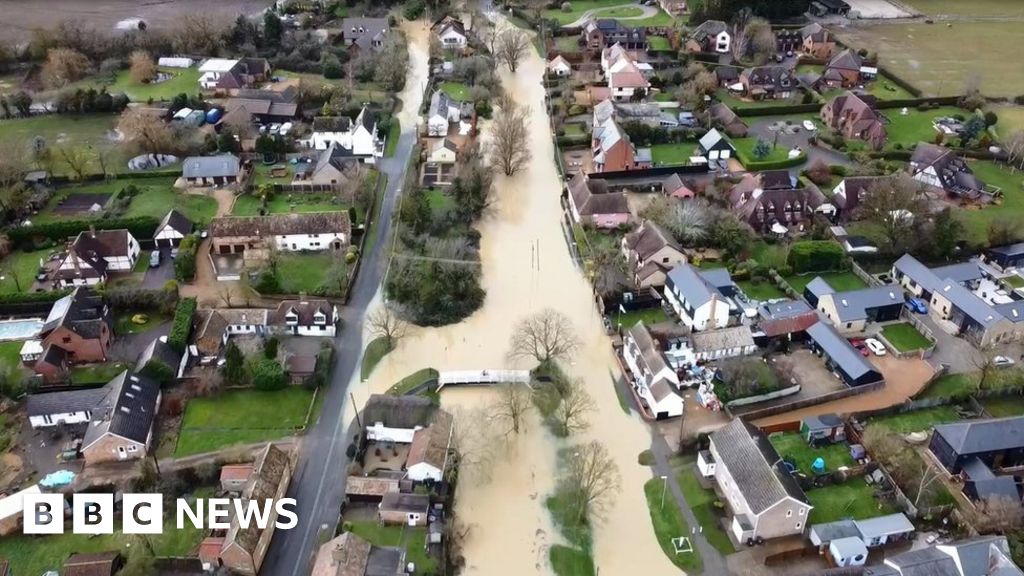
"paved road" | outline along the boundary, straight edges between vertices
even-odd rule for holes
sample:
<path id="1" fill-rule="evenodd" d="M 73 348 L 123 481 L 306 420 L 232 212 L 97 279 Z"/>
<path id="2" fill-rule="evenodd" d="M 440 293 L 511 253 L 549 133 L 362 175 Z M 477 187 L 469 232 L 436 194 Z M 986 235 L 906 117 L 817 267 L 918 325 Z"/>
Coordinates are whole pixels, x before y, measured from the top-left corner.
<path id="1" fill-rule="evenodd" d="M 349 462 L 345 452 L 355 430 L 352 425 L 352 413 L 343 413 L 350 381 L 357 368 L 362 348 L 362 317 L 380 285 L 387 262 L 386 240 L 391 228 L 391 215 L 395 211 L 406 169 L 415 141 L 415 126 L 404 126 L 394 158 L 382 160 L 379 168 L 388 175 L 388 182 L 372 244 L 373 249 L 366 253 L 348 305 L 342 311 L 343 328 L 335 343 L 338 353 L 331 383 L 327 390 L 320 419 L 301 441 L 302 448 L 287 496 L 297 500 L 299 525 L 290 531 L 276 531 L 260 574 L 264 576 L 295 576 L 308 574 L 319 543 L 320 529 L 334 530 L 344 495 L 344 480 Z"/>

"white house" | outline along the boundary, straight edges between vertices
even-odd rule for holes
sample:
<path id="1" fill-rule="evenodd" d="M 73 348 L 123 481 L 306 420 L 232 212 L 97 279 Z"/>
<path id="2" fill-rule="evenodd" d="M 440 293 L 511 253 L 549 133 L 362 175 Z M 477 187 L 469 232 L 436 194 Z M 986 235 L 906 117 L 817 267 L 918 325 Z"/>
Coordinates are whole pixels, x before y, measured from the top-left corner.
<path id="1" fill-rule="evenodd" d="M 652 416 L 658 419 L 672 418 L 683 414 L 683 400 L 677 392 L 679 385 L 678 375 L 669 365 L 665 357 L 643 322 L 638 322 L 623 336 L 623 357 L 634 379 L 633 386 L 639 397 L 647 404 Z"/>
<path id="2" fill-rule="evenodd" d="M 419 482 L 427 481 L 440 482 L 443 478 L 454 430 L 451 418 L 446 412 L 439 412 L 435 417 L 434 422 L 428 426 L 415 431 L 406 462 L 406 474 L 409 479 Z"/>
<path id="3" fill-rule="evenodd" d="M 449 138 L 443 138 L 435 143 L 428 156 L 427 161 L 432 163 L 453 164 L 457 161 L 457 147 Z"/>
<path id="4" fill-rule="evenodd" d="M 335 337 L 337 323 L 340 317 L 337 307 L 326 300 L 286 300 L 279 303 L 277 309 L 270 314 L 268 326 L 271 333 L 305 336 L 320 336 Z"/>
<path id="5" fill-rule="evenodd" d="M 548 72 L 559 77 L 566 77 L 571 75 L 572 69 L 570 64 L 563 56 L 558 55 L 548 63 Z"/>
<path id="6" fill-rule="evenodd" d="M 459 20 L 450 16 L 447 16 L 433 26 L 433 30 L 444 48 L 459 49 L 465 48 L 469 44 L 463 23 Z"/>
<path id="7" fill-rule="evenodd" d="M 25 402 L 30 424 L 34 429 L 53 427 L 60 425 L 70 425 L 86 423 L 92 418 L 93 412 L 102 408 L 107 392 L 106 388 L 93 388 L 56 392 L 31 394 Z"/>
<path id="8" fill-rule="evenodd" d="M 727 327 L 729 320 L 731 304 L 722 291 L 734 285 L 725 269 L 699 270 L 688 264 L 683 263 L 676 266 L 668 273 L 664 293 L 665 299 L 686 326 L 695 331 L 708 330 Z"/>
<path id="9" fill-rule="evenodd" d="M 441 90 L 437 90 L 432 96 L 427 116 L 428 136 L 441 137 L 447 136 L 450 123 L 458 123 L 461 119 L 461 107 L 458 101 L 454 100 Z"/>
<path id="10" fill-rule="evenodd" d="M 93 285 L 106 280 L 109 272 L 129 272 L 135 268 L 140 252 L 140 245 L 127 229 L 119 230 L 82 231 L 71 244 L 65 256 L 51 275 L 51 279 L 65 287 L 88 285 Z"/>
<path id="11" fill-rule="evenodd" d="M 186 217 L 176 210 L 172 209 L 167 213 L 158 226 L 154 235 L 154 242 L 157 247 L 175 247 L 179 245 L 184 237 L 192 233 L 194 226 L 192 222 Z"/>
<path id="12" fill-rule="evenodd" d="M 382 157 L 385 143 L 379 134 L 376 115 L 364 106 L 354 122 L 344 117 L 315 118 L 313 124 L 313 131 L 311 136 L 306 142 L 307 146 L 320 150 L 326 150 L 334 143 L 341 147 L 345 154 L 368 164 L 374 164 L 377 158 Z"/>
<path id="13" fill-rule="evenodd" d="M 214 254 L 242 254 L 249 250 L 271 243 L 280 251 L 312 251 L 341 250 L 347 247 L 351 239 L 351 223 L 346 212 L 316 212 L 308 213 L 274 214 L 265 216 L 243 217 L 219 217 L 212 220 L 208 229 L 212 245 L 211 249 Z"/>
<path id="14" fill-rule="evenodd" d="M 199 68 L 201 75 L 199 79 L 199 84 L 203 89 L 210 90 L 215 89 L 222 76 L 230 73 L 238 64 L 240 60 L 234 59 L 211 58 L 202 63 Z"/>

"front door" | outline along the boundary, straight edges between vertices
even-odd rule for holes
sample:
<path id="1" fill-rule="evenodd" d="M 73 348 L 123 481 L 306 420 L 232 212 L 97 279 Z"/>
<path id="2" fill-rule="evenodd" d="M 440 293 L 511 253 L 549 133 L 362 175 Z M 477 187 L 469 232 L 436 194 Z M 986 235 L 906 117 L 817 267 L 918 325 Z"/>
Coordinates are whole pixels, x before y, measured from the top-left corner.
<path id="1" fill-rule="evenodd" d="M 119 460 L 123 460 L 127 459 L 127 452 L 125 447 L 123 446 L 118 446 L 117 450 L 118 458 Z"/>

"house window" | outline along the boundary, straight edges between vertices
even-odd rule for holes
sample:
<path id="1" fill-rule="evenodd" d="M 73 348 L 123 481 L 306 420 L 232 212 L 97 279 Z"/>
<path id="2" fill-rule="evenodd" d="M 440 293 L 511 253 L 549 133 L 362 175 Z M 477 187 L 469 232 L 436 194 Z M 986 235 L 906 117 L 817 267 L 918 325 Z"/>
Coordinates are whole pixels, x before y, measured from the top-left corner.
<path id="1" fill-rule="evenodd" d="M 67 344 L 71 342 L 71 338 L 67 336 L 66 336 L 62 338 L 63 343 Z"/>
<path id="2" fill-rule="evenodd" d="M 852 323 L 846 323 L 846 328 L 848 329 L 852 328 Z"/>
<path id="3" fill-rule="evenodd" d="M 138 451 L 138 446 L 136 445 L 129 445 L 127 449 L 129 453 L 133 453 Z"/>

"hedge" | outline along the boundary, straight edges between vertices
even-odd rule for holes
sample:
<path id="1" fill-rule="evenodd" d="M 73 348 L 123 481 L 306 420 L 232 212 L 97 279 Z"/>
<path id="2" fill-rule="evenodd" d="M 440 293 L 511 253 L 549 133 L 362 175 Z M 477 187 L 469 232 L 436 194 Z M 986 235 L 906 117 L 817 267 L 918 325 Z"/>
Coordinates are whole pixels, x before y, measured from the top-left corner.
<path id="1" fill-rule="evenodd" d="M 58 290 L 45 292 L 23 293 L 14 293 L 0 294 L 0 305 L 13 304 L 40 303 L 53 302 L 71 293 L 71 289 Z"/>
<path id="2" fill-rule="evenodd" d="M 811 104 L 798 104 L 782 106 L 756 107 L 747 107 L 741 106 L 733 107 L 732 110 L 739 116 L 771 116 L 808 113 L 817 113 L 822 109 L 822 104 L 813 103 Z"/>
<path id="3" fill-rule="evenodd" d="M 794 273 L 799 273 L 841 269 L 845 255 L 842 246 L 836 242 L 828 240 L 812 240 L 794 243 L 791 247 L 788 255 L 787 262 L 793 269 Z"/>
<path id="4" fill-rule="evenodd" d="M 95 220 L 60 220 L 43 224 L 10 228 L 6 231 L 8 238 L 15 244 L 23 244 L 36 239 L 46 239 L 61 242 L 93 227 L 98 230 L 107 230 L 126 229 L 136 238 L 148 239 L 152 237 L 159 223 L 156 218 L 145 216 L 129 218 L 114 218 Z"/>
<path id="5" fill-rule="evenodd" d="M 184 353 L 191 333 L 192 327 L 193 316 L 197 308 L 197 302 L 196 298 L 182 298 L 178 303 L 176 308 L 172 326 L 168 339 L 168 344 L 179 353 Z"/>
<path id="6" fill-rule="evenodd" d="M 806 154 L 802 153 L 798 156 L 793 158 L 788 158 L 779 160 L 759 161 L 755 161 L 743 162 L 744 167 L 750 172 L 787 168 L 799 165 L 807 160 Z"/>
<path id="7" fill-rule="evenodd" d="M 179 246 L 179 252 L 174 262 L 175 276 L 178 281 L 189 281 L 193 279 L 196 271 L 196 255 L 198 247 L 198 237 L 194 234 L 189 234 L 182 239 Z"/>
<path id="8" fill-rule="evenodd" d="M 169 313 L 175 310 L 178 299 L 177 290 L 157 289 L 151 289 L 136 287 L 105 287 L 102 292 L 105 302 L 114 308 L 122 310 L 154 310 L 163 313 Z"/>
<path id="9" fill-rule="evenodd" d="M 168 170 L 132 171 L 114 175 L 99 173 L 84 174 L 82 178 L 77 179 L 73 179 L 69 176 L 62 175 L 50 176 L 49 181 L 53 184 L 66 184 L 103 181 L 108 179 L 119 180 L 125 180 L 174 177 L 176 178 L 181 176 L 183 170 L 180 167 Z"/>

